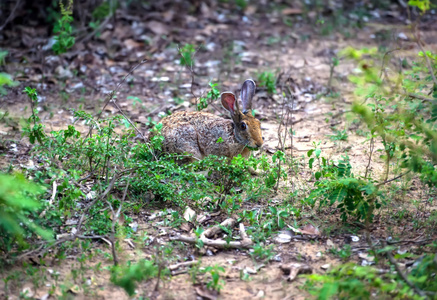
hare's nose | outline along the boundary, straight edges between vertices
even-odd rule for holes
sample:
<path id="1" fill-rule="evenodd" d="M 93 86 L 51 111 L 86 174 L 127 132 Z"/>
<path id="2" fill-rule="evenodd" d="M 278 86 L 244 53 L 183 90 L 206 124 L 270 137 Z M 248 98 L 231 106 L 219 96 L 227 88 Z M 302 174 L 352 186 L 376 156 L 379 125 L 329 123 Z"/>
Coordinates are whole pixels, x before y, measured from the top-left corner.
<path id="1" fill-rule="evenodd" d="M 262 143 L 256 143 L 257 148 L 260 148 L 262 145 Z"/>

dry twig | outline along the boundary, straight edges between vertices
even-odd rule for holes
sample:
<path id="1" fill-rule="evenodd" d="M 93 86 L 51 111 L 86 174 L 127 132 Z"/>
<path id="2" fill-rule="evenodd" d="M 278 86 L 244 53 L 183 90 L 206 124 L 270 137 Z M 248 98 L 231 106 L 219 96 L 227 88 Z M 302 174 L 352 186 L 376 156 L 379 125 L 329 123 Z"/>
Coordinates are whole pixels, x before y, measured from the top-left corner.
<path id="1" fill-rule="evenodd" d="M 15 5 L 10 14 L 3 24 L 4 25 L 0 26 L 0 33 L 4 28 L 15 16 L 15 12 L 17 9 L 21 2 L 21 0 L 17 0 L 16 4 Z"/>
<path id="2" fill-rule="evenodd" d="M 240 234 L 241 238 L 242 238 L 241 242 L 232 241 L 228 242 L 224 240 L 213 240 L 209 238 L 222 231 L 221 226 L 231 225 L 234 226 L 236 222 L 234 219 L 230 218 L 222 222 L 219 226 L 215 226 L 208 229 L 202 233 L 199 239 L 203 242 L 204 245 L 222 249 L 235 248 L 233 249 L 248 248 L 254 243 L 247 235 L 243 224 L 239 224 Z M 170 240 L 186 242 L 191 244 L 195 244 L 198 242 L 198 238 L 181 235 L 173 237 L 170 237 Z"/>

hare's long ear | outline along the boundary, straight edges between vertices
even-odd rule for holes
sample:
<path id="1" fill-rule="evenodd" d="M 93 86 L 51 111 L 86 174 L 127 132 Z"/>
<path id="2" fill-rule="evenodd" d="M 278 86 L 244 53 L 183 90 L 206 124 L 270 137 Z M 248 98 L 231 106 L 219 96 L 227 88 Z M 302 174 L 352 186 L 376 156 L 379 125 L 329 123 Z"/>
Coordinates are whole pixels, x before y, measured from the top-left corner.
<path id="1" fill-rule="evenodd" d="M 221 102 L 223 107 L 230 112 L 231 116 L 234 116 L 239 110 L 238 103 L 236 100 L 235 94 L 231 92 L 223 92 L 221 95 Z"/>
<path id="2" fill-rule="evenodd" d="M 256 85 L 254 81 L 250 79 L 247 79 L 243 84 L 241 90 L 241 99 L 243 106 L 243 113 L 245 114 L 250 111 L 251 111 L 252 107 L 252 99 L 255 93 Z"/>

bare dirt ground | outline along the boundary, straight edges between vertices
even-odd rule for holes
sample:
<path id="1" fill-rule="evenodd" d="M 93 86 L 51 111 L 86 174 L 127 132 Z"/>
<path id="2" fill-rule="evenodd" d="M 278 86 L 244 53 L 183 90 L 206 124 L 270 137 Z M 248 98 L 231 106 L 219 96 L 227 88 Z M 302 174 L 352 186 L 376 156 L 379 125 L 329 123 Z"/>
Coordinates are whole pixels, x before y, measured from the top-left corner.
<path id="1" fill-rule="evenodd" d="M 254 100 L 257 117 L 261 118 L 265 144 L 262 151 L 270 155 L 279 148 L 280 121 L 288 109 L 291 114 L 286 125 L 294 131 L 293 144 L 287 136 L 285 147 L 287 153 L 303 163 L 307 152 L 318 142 L 325 156 L 335 160 L 348 153 L 355 173 L 364 172 L 368 161 L 366 138 L 356 134 L 358 127 L 346 113 L 355 99 L 354 86 L 346 79 L 354 70 L 354 62 L 344 61 L 334 70 L 332 86 L 341 96 L 334 99 L 326 97 L 332 54 L 349 46 L 357 48 L 379 46 L 382 42 L 373 37 L 390 28 L 391 36 L 383 42 L 390 48 L 400 43 L 415 45 L 406 29 L 404 16 L 396 11 L 395 18 L 381 18 L 373 20 L 347 38 L 335 31 L 326 37 L 318 35 L 311 24 L 302 22 L 290 28 L 280 20 L 290 12 L 276 11 L 264 13 L 249 6 L 245 12 L 235 13 L 222 7 L 218 9 L 204 5 L 202 14 L 180 16 L 176 8 L 133 15 L 121 12 L 102 29 L 99 36 L 87 41 L 80 41 L 66 54 L 57 56 L 43 50 L 49 41 L 44 33 L 45 26 L 24 25 L 5 29 L 0 47 L 10 52 L 4 71 L 14 75 L 19 85 L 0 98 L 0 109 L 10 112 L 12 124 L 0 123 L 1 152 L 0 167 L 26 168 L 33 165 L 28 139 L 19 137 L 19 118 L 29 116 L 29 105 L 22 91 L 25 86 L 36 87 L 40 96 L 38 108 L 47 130 L 58 130 L 73 123 L 71 108 L 80 108 L 96 114 L 103 106 L 105 98 L 136 63 L 145 57 L 148 61 L 137 68 L 117 92 L 117 102 L 131 120 L 138 123 L 141 131 L 148 134 L 148 118 L 158 122 L 165 111 L 194 110 L 191 89 L 198 95 L 208 88 L 208 81 L 218 82 L 221 91 L 238 89 L 245 78 L 256 78 L 262 71 L 271 71 L 279 75 L 278 89 L 292 79 L 295 97 L 293 109 L 284 108 L 282 95 L 268 95 L 265 88 L 259 87 Z M 245 251 L 235 250 L 217 251 L 211 248 L 201 253 L 194 245 L 179 244 L 174 250 L 181 261 L 187 258 L 201 260 L 203 267 L 217 265 L 225 267 L 223 289 L 218 297 L 199 285 L 193 285 L 189 274 L 183 273 L 161 283 L 156 295 L 158 299 L 252 299 L 304 299 L 311 296 L 301 288 L 306 280 L 300 277 L 289 283 L 279 266 L 295 262 L 309 265 L 313 272 L 322 274 L 326 269 L 341 263 L 340 259 L 330 254 L 329 249 L 351 243 L 353 260 L 362 264 L 364 251 L 369 250 L 361 228 L 355 224 L 343 225 L 337 214 L 324 210 L 320 216 L 317 211 L 306 211 L 302 219 L 316 225 L 322 234 L 315 237 L 298 236 L 283 244 L 271 240 L 276 255 L 274 260 L 264 264 L 254 262 Z M 124 290 L 111 284 L 105 267 L 113 263 L 102 254 L 110 252 L 110 248 L 104 241 L 92 241 L 93 249 L 101 249 L 87 263 L 88 269 L 78 278 L 72 277 L 72 270 L 80 268 L 79 253 L 70 253 L 62 262 L 51 258 L 52 250 L 42 263 L 38 257 L 25 258 L 25 262 L 37 268 L 41 282 L 24 281 L 9 287 L 9 299 L 18 299 L 21 292 L 27 291 L 29 297 L 37 299 L 71 298 L 78 299 L 129 299 Z M 401 234 L 404 240 L 416 240 L 427 233 L 413 229 L 410 216 L 391 224 L 386 217 L 402 207 L 408 207 L 413 215 L 416 210 L 409 200 L 413 198 L 420 202 L 428 196 L 414 179 L 410 188 L 402 195 L 397 195 L 391 205 L 378 213 L 371 234 L 376 239 Z M 150 219 L 156 208 L 152 208 L 130 217 L 139 224 L 137 235 L 154 237 L 157 244 L 169 242 L 169 237 L 184 231 L 162 225 L 167 216 Z M 289 194 L 286 188 L 311 186 L 308 167 L 303 164 L 297 173 L 291 173 L 287 182 L 282 182 L 278 193 L 265 200 L 283 201 Z M 136 261 L 141 258 L 151 258 L 154 253 L 150 244 L 121 240 L 120 257 L 122 261 Z M 180 58 L 176 45 L 187 44 L 204 45 L 195 55 L 194 87 L 189 70 L 178 63 Z M 430 50 L 437 51 L 436 28 L 430 25 L 422 29 L 423 39 Z M 138 295 L 151 296 L 156 284 L 156 279 L 138 285 Z M 376 157 L 370 169 L 378 181 L 385 168 L 383 161 Z M 329 137 L 334 129 L 347 131 L 348 141 L 333 142 Z M 208 109 L 216 114 L 225 115 L 219 104 L 213 104 Z M 204 224 L 205 228 L 226 219 L 219 215 Z M 110 105 L 104 111 L 105 115 L 118 114 L 118 109 Z M 265 207 L 266 204 L 245 203 L 245 208 Z M 398 55 L 405 57 L 417 52 L 417 47 Z M 51 286 L 56 283 L 58 287 L 52 296 L 47 296 Z M 7 274 L 24 269 L 17 265 L 8 269 Z M 250 272 L 249 280 L 243 281 L 240 276 L 245 272 Z M 0 298 L 5 297 L 3 281 L 0 285 Z M 134 105 L 131 97 L 138 97 L 142 102 Z M 352 234 L 359 237 L 359 241 L 350 242 Z M 61 292 L 60 283 L 64 284 L 65 295 Z M 406 39 L 400 40 L 399 33 L 406 35 Z M 416 247 L 406 243 L 404 247 Z M 176 104 L 174 98 L 182 99 Z"/>

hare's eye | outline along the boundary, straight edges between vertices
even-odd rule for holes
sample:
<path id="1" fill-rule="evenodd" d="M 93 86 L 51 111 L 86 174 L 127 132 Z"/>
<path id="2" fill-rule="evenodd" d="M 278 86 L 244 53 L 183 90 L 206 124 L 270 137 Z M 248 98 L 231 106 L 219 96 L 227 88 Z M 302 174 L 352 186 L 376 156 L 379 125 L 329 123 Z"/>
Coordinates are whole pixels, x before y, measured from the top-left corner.
<path id="1" fill-rule="evenodd" d="M 246 123 L 242 122 L 241 124 L 241 128 L 242 130 L 246 130 L 247 128 L 247 127 Z"/>

